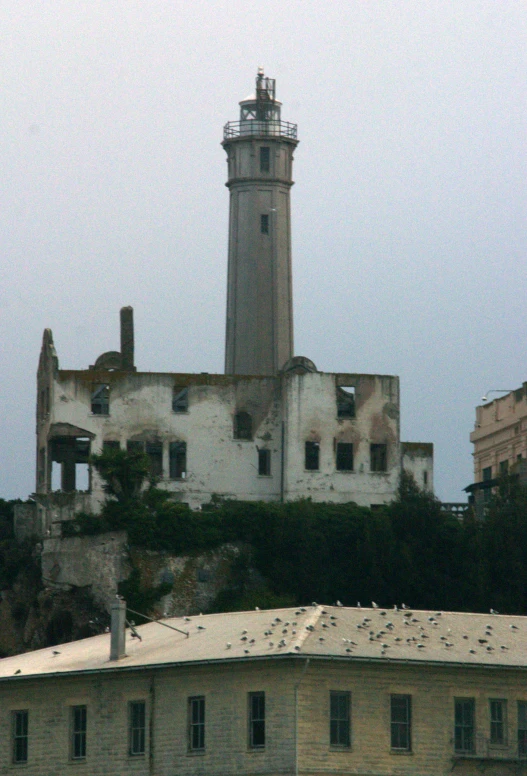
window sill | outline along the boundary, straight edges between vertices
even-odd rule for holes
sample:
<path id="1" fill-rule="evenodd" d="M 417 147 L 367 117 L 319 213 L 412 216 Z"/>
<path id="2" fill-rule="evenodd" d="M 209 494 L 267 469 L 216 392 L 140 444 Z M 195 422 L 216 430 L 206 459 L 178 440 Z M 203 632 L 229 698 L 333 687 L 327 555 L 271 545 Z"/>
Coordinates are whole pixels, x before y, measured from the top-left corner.
<path id="1" fill-rule="evenodd" d="M 272 476 L 274 475 L 263 475 L 259 474 L 256 476 L 260 479 L 272 479 Z"/>
<path id="2" fill-rule="evenodd" d="M 330 748 L 329 746 L 330 751 L 334 753 L 338 752 L 343 753 L 348 753 L 352 751 L 353 751 L 352 746 L 350 745 L 344 745 L 330 744 Z"/>
<path id="3" fill-rule="evenodd" d="M 128 757 L 133 760 L 138 760 L 146 757 L 146 753 L 144 752 L 138 753 L 134 753 L 128 752 Z"/>
<path id="4" fill-rule="evenodd" d="M 197 749 L 195 750 L 187 750 L 187 757 L 203 756 L 207 753 L 205 749 Z"/>
<path id="5" fill-rule="evenodd" d="M 351 469 L 337 469 L 335 470 L 337 474 L 352 474 L 356 473 L 355 470 Z"/>
<path id="6" fill-rule="evenodd" d="M 188 410 L 181 411 L 172 409 L 172 414 L 177 415 L 188 415 L 190 414 Z"/>
<path id="7" fill-rule="evenodd" d="M 411 750 L 400 749 L 396 749 L 392 748 L 390 751 L 390 754 L 398 756 L 402 755 L 403 756 L 413 756 L 414 752 Z"/>
<path id="8" fill-rule="evenodd" d="M 260 746 L 262 747 L 249 747 L 247 751 L 249 752 L 247 753 L 257 754 L 261 753 L 260 754 L 265 752 L 265 746 Z"/>

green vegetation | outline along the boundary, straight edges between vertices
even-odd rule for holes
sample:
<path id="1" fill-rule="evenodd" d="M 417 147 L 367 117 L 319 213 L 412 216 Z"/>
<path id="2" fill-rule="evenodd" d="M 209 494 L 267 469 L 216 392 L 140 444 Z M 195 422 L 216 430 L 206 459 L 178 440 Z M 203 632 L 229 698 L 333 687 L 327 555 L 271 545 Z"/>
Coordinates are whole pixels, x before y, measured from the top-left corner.
<path id="1" fill-rule="evenodd" d="M 309 603 L 313 600 L 329 603 L 339 599 L 346 605 L 375 601 L 384 606 L 404 603 L 415 608 L 469 611 L 488 611 L 490 607 L 509 613 L 524 613 L 527 607 L 527 493 L 507 482 L 492 502 L 487 521 L 477 522 L 470 516 L 462 520 L 442 511 L 439 500 L 419 490 L 411 476 L 403 475 L 397 497 L 390 505 L 373 511 L 353 504 L 314 503 L 308 500 L 284 503 L 241 502 L 216 499 L 199 513 L 171 500 L 153 481 L 146 484 L 147 462 L 140 454 L 129 455 L 122 451 L 109 451 L 92 459 L 107 484 L 108 499 L 99 516 L 80 516 L 71 529 L 78 532 L 127 528 L 130 545 L 177 555 L 198 553 L 234 542 L 245 548 L 227 589 L 218 598 L 213 608 L 219 610 Z M 126 594 L 150 598 L 164 594 L 158 590 L 142 591 L 138 576 L 129 582 L 136 586 Z M 249 584 L 251 569 L 259 575 L 261 586 Z M 146 599 L 142 607 L 137 603 L 138 611 L 147 611 Z"/>
<path id="2" fill-rule="evenodd" d="M 35 578 L 35 583 L 40 577 L 39 570 L 33 554 L 34 542 L 28 540 L 20 544 L 16 542 L 13 530 L 13 521 L 14 505 L 23 502 L 19 500 L 8 500 L 0 499 L 0 590 L 11 588 L 20 570 L 24 569 Z"/>

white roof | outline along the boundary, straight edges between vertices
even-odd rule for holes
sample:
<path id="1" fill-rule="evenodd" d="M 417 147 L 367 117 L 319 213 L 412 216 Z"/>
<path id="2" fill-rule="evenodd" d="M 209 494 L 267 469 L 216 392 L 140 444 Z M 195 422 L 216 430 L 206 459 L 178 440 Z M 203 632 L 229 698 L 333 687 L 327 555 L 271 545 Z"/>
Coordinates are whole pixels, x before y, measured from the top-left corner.
<path id="1" fill-rule="evenodd" d="M 212 662 L 280 658 L 297 656 L 351 661 L 456 664 L 495 667 L 527 667 L 527 617 L 484 614 L 368 608 L 351 608 L 313 605 L 308 607 L 216 614 L 183 618 L 169 618 L 159 621 L 185 631 L 188 636 L 163 626 L 157 622 L 139 626 L 137 630 L 143 640 L 132 638 L 127 628 L 126 657 L 110 662 L 110 633 L 0 660 L 0 681 L 38 676 Z"/>

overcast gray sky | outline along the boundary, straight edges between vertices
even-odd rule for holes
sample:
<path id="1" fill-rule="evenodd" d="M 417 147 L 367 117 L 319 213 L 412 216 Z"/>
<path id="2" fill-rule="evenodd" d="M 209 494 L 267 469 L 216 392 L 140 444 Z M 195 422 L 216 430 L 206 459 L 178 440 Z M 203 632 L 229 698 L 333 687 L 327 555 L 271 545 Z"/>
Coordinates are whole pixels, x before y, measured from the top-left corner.
<path id="1" fill-rule="evenodd" d="M 220 144 L 224 122 L 238 119 L 238 101 L 252 91 L 258 64 L 276 80 L 283 118 L 300 126 L 292 196 L 296 354 L 310 356 L 321 370 L 396 374 L 401 377 L 402 439 L 434 442 L 436 490 L 442 500 L 463 500 L 462 488 L 472 481 L 471 433 L 475 406 L 488 388 L 518 388 L 526 378 L 526 58 L 527 6 L 524 0 L 269 0 L 189 1 L 136 0 L 3 0 L 0 9 L 1 153 L 1 435 L 0 498 L 26 497 L 34 488 L 35 376 L 43 328 L 52 328 L 61 368 L 85 369 L 103 351 L 119 348 L 118 311 L 126 303 L 135 307 L 136 362 L 140 371 L 223 371 L 228 201 L 225 156 Z"/>

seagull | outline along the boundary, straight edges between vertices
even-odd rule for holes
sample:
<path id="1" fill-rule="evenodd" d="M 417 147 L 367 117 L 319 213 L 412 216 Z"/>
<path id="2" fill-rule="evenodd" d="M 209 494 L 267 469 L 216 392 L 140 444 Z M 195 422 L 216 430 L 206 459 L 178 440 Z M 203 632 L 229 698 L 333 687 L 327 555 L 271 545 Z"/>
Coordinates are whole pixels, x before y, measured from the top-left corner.
<path id="1" fill-rule="evenodd" d="M 55 656 L 62 654 L 60 652 L 60 651 L 53 650 L 52 654 Z"/>
<path id="2" fill-rule="evenodd" d="M 255 611 L 260 611 L 260 608 L 256 606 L 255 609 Z"/>
<path id="3" fill-rule="evenodd" d="M 371 604 L 372 604 L 372 608 L 376 608 L 375 609 L 379 608 L 378 604 L 376 602 L 372 601 Z"/>
<path id="4" fill-rule="evenodd" d="M 404 610 L 408 609 L 408 606 L 406 604 L 402 603 L 401 606 L 402 609 Z"/>
<path id="5" fill-rule="evenodd" d="M 205 626 L 199 625 L 197 627 L 198 630 L 205 630 L 206 628 Z"/>
<path id="6" fill-rule="evenodd" d="M 21 669 L 18 669 L 14 672 L 15 674 L 16 675 L 21 673 Z"/>
<path id="7" fill-rule="evenodd" d="M 342 607 L 343 605 L 341 601 L 339 600 L 336 601 L 336 606 L 338 607 Z"/>
<path id="8" fill-rule="evenodd" d="M 360 601 L 357 601 L 357 608 L 361 608 L 361 604 Z"/>
<path id="9" fill-rule="evenodd" d="M 226 644 L 226 649 L 230 649 L 232 645 L 230 644 L 232 643 L 228 642 Z"/>
<path id="10" fill-rule="evenodd" d="M 493 614 L 499 614 L 499 611 L 496 610 L 492 608 L 490 608 L 490 613 Z"/>
<path id="11" fill-rule="evenodd" d="M 312 606 L 316 607 L 317 606 L 318 606 L 317 602 L 313 601 L 312 604 Z"/>

